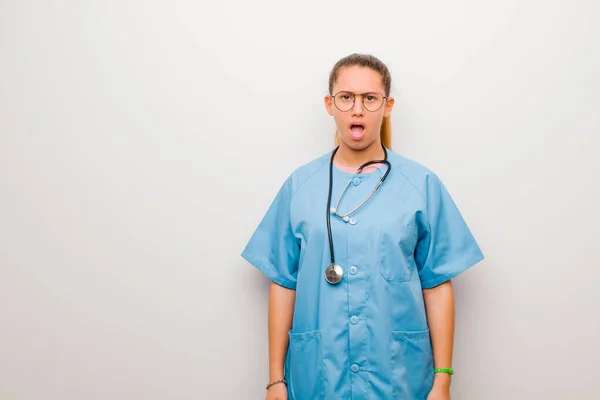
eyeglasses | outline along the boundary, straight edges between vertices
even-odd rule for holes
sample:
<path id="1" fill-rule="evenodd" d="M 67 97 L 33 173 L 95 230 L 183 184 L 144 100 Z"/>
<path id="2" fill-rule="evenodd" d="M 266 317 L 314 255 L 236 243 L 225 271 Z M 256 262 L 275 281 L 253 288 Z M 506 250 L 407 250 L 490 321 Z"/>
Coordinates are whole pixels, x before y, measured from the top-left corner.
<path id="1" fill-rule="evenodd" d="M 345 112 L 350 111 L 354 106 L 356 96 L 362 96 L 362 103 L 365 109 L 371 112 L 375 112 L 381 108 L 384 102 L 387 97 L 378 92 L 369 92 L 361 94 L 355 94 L 351 92 L 341 91 L 336 94 L 331 96 L 336 107 L 339 111 Z"/>

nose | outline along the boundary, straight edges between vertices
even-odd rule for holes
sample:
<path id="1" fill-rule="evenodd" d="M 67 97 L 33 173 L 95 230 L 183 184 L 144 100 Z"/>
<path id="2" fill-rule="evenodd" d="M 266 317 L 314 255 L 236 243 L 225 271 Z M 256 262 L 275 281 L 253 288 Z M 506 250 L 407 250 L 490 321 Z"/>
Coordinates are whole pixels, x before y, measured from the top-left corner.
<path id="1" fill-rule="evenodd" d="M 362 115 L 363 111 L 363 104 L 362 95 L 355 95 L 355 99 L 354 104 L 352 110 L 352 114 L 355 115 Z"/>

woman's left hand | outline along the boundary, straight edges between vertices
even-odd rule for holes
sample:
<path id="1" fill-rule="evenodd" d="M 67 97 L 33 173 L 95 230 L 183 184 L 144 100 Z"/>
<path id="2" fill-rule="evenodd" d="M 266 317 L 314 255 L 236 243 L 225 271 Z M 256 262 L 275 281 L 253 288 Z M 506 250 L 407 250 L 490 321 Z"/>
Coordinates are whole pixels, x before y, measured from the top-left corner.
<path id="1" fill-rule="evenodd" d="M 450 378 L 444 375 L 436 375 L 432 389 L 428 395 L 427 400 L 450 400 Z"/>

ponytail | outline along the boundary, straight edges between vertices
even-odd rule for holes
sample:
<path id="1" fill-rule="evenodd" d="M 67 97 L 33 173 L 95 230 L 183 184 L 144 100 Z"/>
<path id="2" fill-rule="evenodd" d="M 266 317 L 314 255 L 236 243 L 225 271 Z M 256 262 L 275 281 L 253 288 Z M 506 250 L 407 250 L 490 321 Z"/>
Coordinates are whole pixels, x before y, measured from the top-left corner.
<path id="1" fill-rule="evenodd" d="M 392 146 L 391 127 L 391 123 L 389 115 L 388 117 L 384 116 L 383 119 L 380 130 L 380 137 L 382 145 L 387 148 L 391 150 Z"/>

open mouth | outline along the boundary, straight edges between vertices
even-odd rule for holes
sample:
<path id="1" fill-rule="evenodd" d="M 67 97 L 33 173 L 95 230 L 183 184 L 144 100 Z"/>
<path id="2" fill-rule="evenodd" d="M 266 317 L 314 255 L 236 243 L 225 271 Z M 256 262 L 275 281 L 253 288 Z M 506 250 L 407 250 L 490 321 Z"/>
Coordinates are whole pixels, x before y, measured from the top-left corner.
<path id="1" fill-rule="evenodd" d="M 357 140 L 362 139 L 365 129 L 364 125 L 362 124 L 351 124 L 350 126 L 351 136 L 355 139 Z"/>

